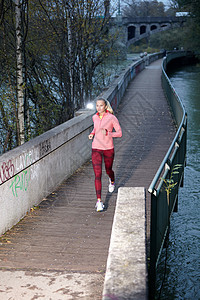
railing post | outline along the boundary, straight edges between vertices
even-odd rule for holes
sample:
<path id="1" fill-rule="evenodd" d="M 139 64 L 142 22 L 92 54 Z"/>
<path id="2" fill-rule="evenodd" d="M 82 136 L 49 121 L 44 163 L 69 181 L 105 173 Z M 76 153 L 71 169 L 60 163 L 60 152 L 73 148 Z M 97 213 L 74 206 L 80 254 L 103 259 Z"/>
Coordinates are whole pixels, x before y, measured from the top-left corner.
<path id="1" fill-rule="evenodd" d="M 157 257 L 156 253 L 157 245 L 157 198 L 152 192 L 151 195 L 151 222 L 150 241 L 150 258 L 149 277 L 149 299 L 153 299 L 152 300 L 155 298 L 155 293 L 156 285 L 155 287 L 156 281 L 156 261 Z"/>

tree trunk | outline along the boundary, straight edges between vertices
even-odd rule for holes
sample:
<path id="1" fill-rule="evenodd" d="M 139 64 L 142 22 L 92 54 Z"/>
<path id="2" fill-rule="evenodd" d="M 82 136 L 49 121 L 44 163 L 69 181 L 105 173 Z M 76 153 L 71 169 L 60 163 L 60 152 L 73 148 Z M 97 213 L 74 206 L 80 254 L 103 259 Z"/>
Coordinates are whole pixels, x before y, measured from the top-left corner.
<path id="1" fill-rule="evenodd" d="M 108 18 L 110 15 L 110 0 L 104 0 L 105 15 L 105 18 Z"/>
<path id="2" fill-rule="evenodd" d="M 15 0 L 15 7 L 16 27 L 16 52 L 17 72 L 17 102 L 18 113 L 19 131 L 18 135 L 19 139 L 18 144 L 19 145 L 23 144 L 25 142 L 24 131 L 24 90 L 23 69 L 23 58 L 22 37 L 22 18 L 21 5 L 20 0 Z"/>
<path id="3" fill-rule="evenodd" d="M 68 38 L 68 42 L 69 60 L 69 69 L 70 85 L 70 89 L 71 101 L 70 101 L 73 105 L 73 113 L 74 115 L 75 106 L 74 91 L 73 74 L 73 68 L 72 61 L 73 63 L 72 50 L 72 39 L 71 24 L 70 15 L 68 9 L 67 11 L 67 21 L 66 19 L 67 25 Z"/>

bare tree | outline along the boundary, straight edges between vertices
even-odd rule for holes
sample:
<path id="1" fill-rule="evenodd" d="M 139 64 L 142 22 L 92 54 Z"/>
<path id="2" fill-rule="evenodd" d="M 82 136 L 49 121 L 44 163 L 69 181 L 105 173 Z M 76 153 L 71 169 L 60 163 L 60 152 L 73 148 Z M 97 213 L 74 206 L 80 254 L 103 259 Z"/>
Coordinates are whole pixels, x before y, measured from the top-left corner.
<path id="1" fill-rule="evenodd" d="M 84 106 L 85 102 L 100 92 L 99 86 L 96 82 L 96 68 L 108 57 L 112 47 L 113 36 L 109 36 L 110 0 L 71 0 L 67 1 L 61 0 L 3 0 L 0 5 L 0 27 L 0 130 L 0 144 L 6 145 L 5 152 L 29 139 L 42 133 L 74 116 L 74 111 Z M 26 121 L 29 116 L 30 121 Z"/>
<path id="2" fill-rule="evenodd" d="M 15 0 L 15 9 L 16 29 L 16 61 L 17 71 L 16 69 L 17 75 L 16 77 L 17 81 L 17 107 L 18 117 L 16 121 L 18 124 L 19 131 L 18 134 L 18 144 L 20 145 L 24 143 L 25 141 L 24 117 L 24 91 L 25 85 L 24 87 L 23 68 L 23 57 L 22 36 L 22 4 L 20 0 Z"/>
<path id="3" fill-rule="evenodd" d="M 163 16 L 165 15 L 165 11 L 163 2 L 162 1 L 152 0 L 154 1 L 141 0 L 143 1 L 135 0 L 131 0 L 124 2 L 127 4 L 126 5 L 123 10 L 124 17 L 125 16 L 129 18 L 137 17 L 158 16 Z"/>

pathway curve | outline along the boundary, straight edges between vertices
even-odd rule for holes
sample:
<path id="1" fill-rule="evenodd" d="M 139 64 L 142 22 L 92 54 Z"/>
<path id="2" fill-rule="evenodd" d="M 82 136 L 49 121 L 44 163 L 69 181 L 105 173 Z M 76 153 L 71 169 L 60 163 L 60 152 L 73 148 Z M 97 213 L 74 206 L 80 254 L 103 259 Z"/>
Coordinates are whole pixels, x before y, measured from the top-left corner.
<path id="1" fill-rule="evenodd" d="M 147 67 L 130 83 L 116 114 L 122 127 L 123 135 L 122 139 L 115 139 L 115 159 L 114 166 L 117 187 L 113 195 L 107 192 L 108 181 L 107 176 L 103 174 L 103 198 L 107 208 L 106 212 L 98 213 L 94 210 L 95 202 L 94 177 L 91 160 L 78 170 L 74 175 L 64 182 L 40 204 L 39 208 L 29 214 L 6 234 L 2 238 L 0 242 L 0 300 L 43 299 L 53 300 L 62 299 L 77 299 L 96 300 L 101 299 L 112 224 L 117 196 L 117 188 L 122 186 L 143 187 L 147 189 L 174 136 L 174 127 L 167 103 L 161 87 L 161 60 L 158 60 Z M 149 198 L 147 194 L 147 216 L 149 219 Z"/>

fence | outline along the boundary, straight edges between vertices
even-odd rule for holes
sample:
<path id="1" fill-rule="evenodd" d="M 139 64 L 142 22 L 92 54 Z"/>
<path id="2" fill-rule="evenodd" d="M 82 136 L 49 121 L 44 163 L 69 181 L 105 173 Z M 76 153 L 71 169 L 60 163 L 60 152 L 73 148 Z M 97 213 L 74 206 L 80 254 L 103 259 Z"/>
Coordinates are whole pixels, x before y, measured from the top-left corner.
<path id="1" fill-rule="evenodd" d="M 168 62 L 173 59 L 179 57 L 183 57 L 188 54 L 184 52 L 177 52 L 169 54 L 163 61 L 162 70 L 162 84 L 171 108 L 177 127 L 177 131 L 173 141 L 170 146 L 148 190 L 151 195 L 151 222 L 150 245 L 150 257 L 149 280 L 149 288 L 150 298 L 154 299 L 156 275 L 156 267 L 168 232 L 170 217 L 173 211 L 177 210 L 178 192 L 179 187 L 181 186 L 183 182 L 184 168 L 186 160 L 187 121 L 187 116 L 183 105 L 180 99 L 172 85 L 165 71 Z M 176 171 L 173 170 L 177 167 Z"/>

